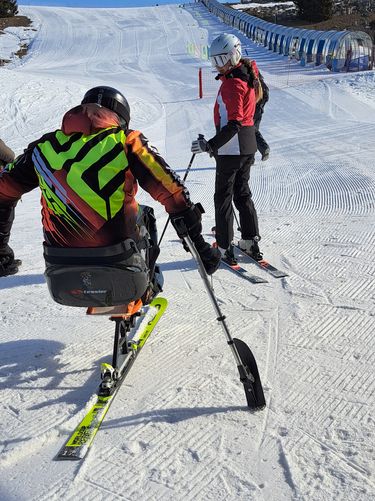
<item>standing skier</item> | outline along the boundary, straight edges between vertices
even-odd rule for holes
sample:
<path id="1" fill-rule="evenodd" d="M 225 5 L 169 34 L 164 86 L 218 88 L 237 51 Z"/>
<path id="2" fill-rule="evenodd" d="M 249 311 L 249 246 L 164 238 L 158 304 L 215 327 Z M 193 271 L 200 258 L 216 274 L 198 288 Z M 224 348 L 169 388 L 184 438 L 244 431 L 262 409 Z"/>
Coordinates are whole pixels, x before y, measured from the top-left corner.
<path id="1" fill-rule="evenodd" d="M 0 245 L 7 245 L 12 224 L 11 210 L 22 194 L 39 186 L 41 190 L 42 218 L 44 233 L 44 254 L 47 265 L 46 276 L 50 292 L 56 301 L 75 306 L 83 306 L 84 298 L 75 296 L 83 291 L 71 286 L 71 297 L 62 297 L 58 289 L 65 286 L 71 271 L 73 277 L 75 269 L 85 283 L 87 300 L 94 299 L 94 305 L 109 304 L 121 304 L 125 296 L 145 296 L 146 303 L 157 289 L 153 276 L 147 275 L 141 251 L 148 248 L 152 239 L 149 269 L 153 270 L 158 251 L 155 247 L 156 231 L 152 210 L 147 209 L 146 222 L 142 229 L 140 221 L 145 219 L 135 198 L 138 184 L 156 200 L 163 204 L 173 223 L 175 218 L 182 218 L 208 273 L 213 274 L 220 263 L 220 253 L 205 242 L 201 234 L 201 207 L 191 202 L 185 186 L 141 132 L 129 129 L 130 109 L 126 98 L 115 88 L 100 86 L 87 91 L 80 105 L 67 112 L 63 117 L 61 129 L 46 134 L 29 145 L 22 155 L 18 157 L 9 170 L 0 176 L 0 223 L 3 229 L 0 235 Z M 102 265 L 104 282 L 113 286 L 110 292 L 103 285 L 95 289 L 91 281 Z M 12 250 L 7 246 L 10 259 Z M 145 237 L 145 226 L 149 233 Z M 100 295 L 106 293 L 105 299 Z"/>
<path id="2" fill-rule="evenodd" d="M 8 244 L 9 238 L 9 232 L 8 230 L 9 222 L 13 221 L 14 217 L 14 210 L 16 203 L 12 204 L 14 205 L 5 208 L 5 210 L 0 203 L 0 276 L 5 276 L 17 273 L 18 271 L 18 263 L 14 258 L 14 253 Z M 0 174 L 5 166 L 9 163 L 13 162 L 15 157 L 14 153 L 0 138 Z"/>
<path id="3" fill-rule="evenodd" d="M 250 168 L 254 161 L 254 156 L 257 148 L 254 123 L 253 119 L 256 105 L 256 98 L 254 88 L 256 80 L 248 60 L 241 59 L 241 44 L 238 38 L 231 34 L 222 34 L 213 41 L 209 49 L 209 57 L 212 64 L 220 74 L 216 78 L 222 80 L 214 108 L 214 120 L 217 134 L 208 141 L 203 138 L 193 141 L 191 149 L 193 153 L 207 152 L 216 159 L 215 201 L 216 239 L 224 259 L 230 264 L 237 264 L 233 248 L 233 201 L 239 212 L 242 238 L 238 241 L 240 248 L 248 252 L 258 261 L 262 258 L 258 244 L 260 239 L 257 214 L 249 186 Z"/>

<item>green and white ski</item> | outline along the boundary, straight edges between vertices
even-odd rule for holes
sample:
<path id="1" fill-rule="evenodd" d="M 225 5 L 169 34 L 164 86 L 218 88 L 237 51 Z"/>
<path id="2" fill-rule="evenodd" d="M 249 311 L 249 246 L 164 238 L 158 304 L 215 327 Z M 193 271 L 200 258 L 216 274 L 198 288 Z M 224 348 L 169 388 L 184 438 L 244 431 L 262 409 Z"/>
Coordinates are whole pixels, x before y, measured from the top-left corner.
<path id="1" fill-rule="evenodd" d="M 121 372 L 117 375 L 115 384 L 108 395 L 102 394 L 103 383 L 99 388 L 95 401 L 57 455 L 57 459 L 74 460 L 79 460 L 84 458 L 88 451 L 102 423 L 109 408 L 121 385 L 142 348 L 165 311 L 167 307 L 168 302 L 165 298 L 157 297 L 145 308 L 145 322 L 142 322 L 139 327 L 140 331 L 135 333 L 134 337 L 129 341 L 129 352 L 122 365 Z M 109 364 L 104 363 L 101 368 L 102 374 L 102 380 L 116 372 L 116 369 Z"/>

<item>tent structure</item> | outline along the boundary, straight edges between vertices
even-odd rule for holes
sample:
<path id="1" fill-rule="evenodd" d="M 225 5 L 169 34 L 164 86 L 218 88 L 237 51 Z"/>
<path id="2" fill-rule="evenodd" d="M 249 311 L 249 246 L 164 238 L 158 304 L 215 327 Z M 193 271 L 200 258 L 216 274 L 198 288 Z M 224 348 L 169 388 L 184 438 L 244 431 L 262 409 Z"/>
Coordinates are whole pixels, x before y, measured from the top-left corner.
<path id="1" fill-rule="evenodd" d="M 208 10 L 230 26 L 236 28 L 256 43 L 280 54 L 285 55 L 300 61 L 301 65 L 313 64 L 317 66 L 326 65 L 328 69 L 335 72 L 346 71 L 362 71 L 372 69 L 372 57 L 373 45 L 371 37 L 366 32 L 338 31 L 321 31 L 287 27 L 268 22 L 254 16 L 229 8 L 215 0 L 200 0 Z"/>

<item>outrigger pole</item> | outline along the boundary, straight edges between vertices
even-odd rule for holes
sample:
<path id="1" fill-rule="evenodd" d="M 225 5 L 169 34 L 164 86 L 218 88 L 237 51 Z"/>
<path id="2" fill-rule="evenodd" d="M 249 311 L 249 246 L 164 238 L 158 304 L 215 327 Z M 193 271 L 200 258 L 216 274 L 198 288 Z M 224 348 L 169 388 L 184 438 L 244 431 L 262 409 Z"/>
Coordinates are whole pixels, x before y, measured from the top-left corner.
<path id="1" fill-rule="evenodd" d="M 248 407 L 255 410 L 262 410 L 266 405 L 263 389 L 256 361 L 252 352 L 245 342 L 239 339 L 232 337 L 225 321 L 226 317 L 222 313 L 199 254 L 196 249 L 189 235 L 183 218 L 178 218 L 174 220 L 174 225 L 183 240 L 197 263 L 198 269 L 216 313 L 217 319 L 221 326 L 227 339 L 227 343 L 230 347 L 236 362 L 242 384 L 243 384 L 247 401 Z"/>

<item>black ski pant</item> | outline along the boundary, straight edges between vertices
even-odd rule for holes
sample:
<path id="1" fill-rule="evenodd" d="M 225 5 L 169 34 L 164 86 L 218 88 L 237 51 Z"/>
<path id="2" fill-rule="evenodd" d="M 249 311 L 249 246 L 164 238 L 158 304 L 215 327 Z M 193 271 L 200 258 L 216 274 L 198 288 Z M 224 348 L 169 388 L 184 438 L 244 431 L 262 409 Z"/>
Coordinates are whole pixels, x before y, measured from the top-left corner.
<path id="1" fill-rule="evenodd" d="M 240 224 L 241 228 L 241 235 L 243 239 L 251 239 L 255 236 L 259 236 L 258 220 L 249 185 L 250 171 L 251 166 L 254 162 L 254 154 L 249 155 L 235 156 L 230 155 L 226 156 L 216 156 L 216 163 L 215 195 L 214 196 L 215 210 L 216 238 L 218 246 L 225 249 L 232 243 L 234 236 L 233 226 L 234 218 L 233 207 L 232 203 L 233 201 L 239 213 Z"/>
<path id="2" fill-rule="evenodd" d="M 255 132 L 257 147 L 258 151 L 263 155 L 268 149 L 269 151 L 269 146 L 259 130 L 262 117 L 262 113 L 256 119 L 254 116 L 254 122 Z"/>

